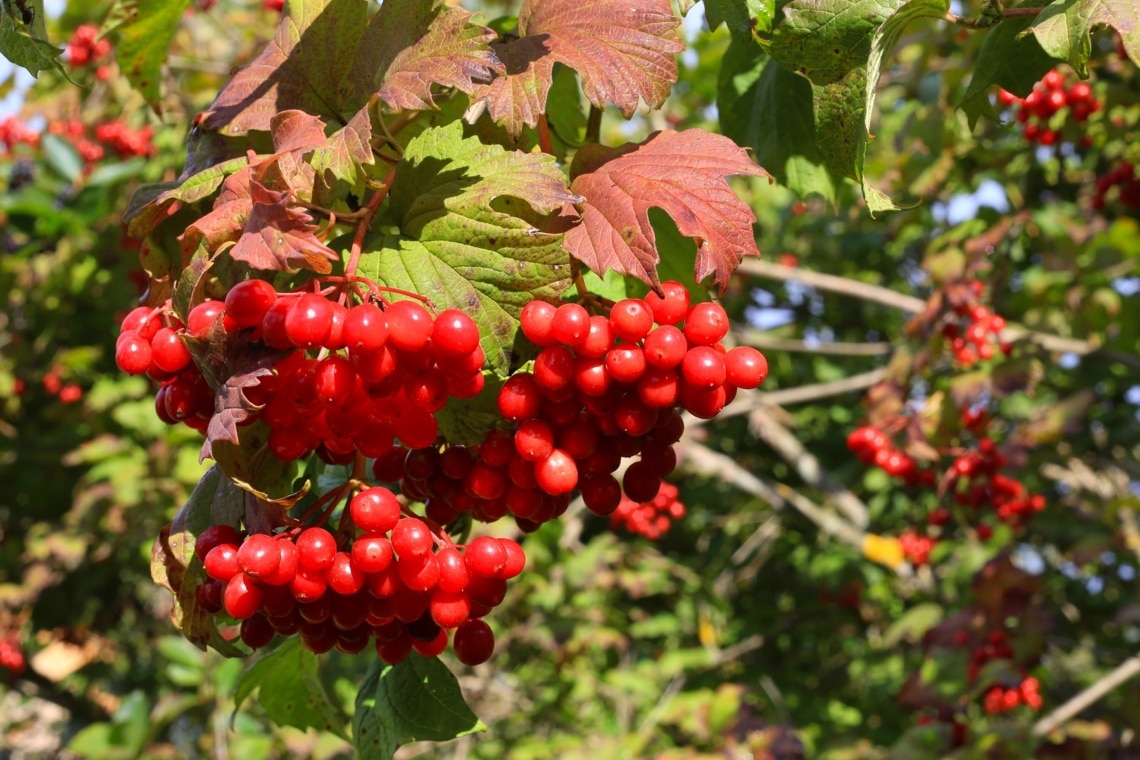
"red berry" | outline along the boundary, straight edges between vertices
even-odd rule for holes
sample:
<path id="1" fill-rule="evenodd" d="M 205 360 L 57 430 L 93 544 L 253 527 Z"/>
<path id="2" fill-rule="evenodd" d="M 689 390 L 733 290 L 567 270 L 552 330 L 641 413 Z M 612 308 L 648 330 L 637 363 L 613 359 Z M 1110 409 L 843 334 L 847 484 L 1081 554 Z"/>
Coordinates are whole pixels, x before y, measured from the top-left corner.
<path id="1" fill-rule="evenodd" d="M 396 348 L 413 354 L 423 350 L 431 338 L 434 328 L 431 316 L 423 305 L 413 300 L 402 300 L 391 303 L 385 311 L 388 319 L 389 333 L 388 340 Z"/>
<path id="2" fill-rule="evenodd" d="M 332 565 L 337 549 L 335 540 L 331 533 L 323 528 L 317 527 L 313 527 L 303 530 L 295 542 L 299 552 L 298 562 L 302 568 L 314 571 L 325 571 Z"/>
<path id="3" fill-rule="evenodd" d="M 466 665 L 473 666 L 486 662 L 494 652 L 494 635 L 488 624 L 481 619 L 467 621 L 459 626 L 455 632 L 452 645 L 458 659 Z"/>
<path id="4" fill-rule="evenodd" d="M 652 313 L 655 321 L 661 325 L 674 325 L 685 319 L 689 311 L 690 297 L 688 292 L 684 285 L 675 281 L 668 281 L 661 284 L 662 296 L 652 292 L 646 296 L 645 301 Z"/>
<path id="5" fill-rule="evenodd" d="M 285 331 L 291 343 L 299 348 L 310 349 L 322 346 L 331 331 L 332 321 L 332 305 L 327 299 L 315 293 L 305 293 L 296 300 L 285 317 Z"/>
<path id="6" fill-rule="evenodd" d="M 424 556 L 430 552 L 433 546 L 432 534 L 426 523 L 417 518 L 407 517 L 399 520 L 392 530 L 392 544 L 397 554 L 400 558 Z"/>
<path id="7" fill-rule="evenodd" d="M 576 464 L 571 456 L 561 449 L 554 449 L 549 456 L 536 464 L 535 474 L 538 485 L 547 494 L 556 495 L 570 493 L 578 483 L 578 473 Z"/>
<path id="8" fill-rule="evenodd" d="M 350 514 L 354 524 L 364 532 L 386 533 L 395 527 L 400 518 L 401 511 L 399 501 L 389 489 L 375 485 L 360 492 L 354 496 L 349 505 Z"/>
<path id="9" fill-rule="evenodd" d="M 557 309 L 554 305 L 541 301 L 531 301 L 523 309 L 520 316 L 520 326 L 526 338 L 539 347 L 552 345 L 556 340 L 553 335 L 553 319 Z"/>
<path id="10" fill-rule="evenodd" d="M 241 329 L 259 326 L 266 312 L 277 299 L 277 293 L 271 284 L 266 281 L 253 279 L 240 282 L 227 293 L 225 300 L 226 315 L 237 329 Z"/>
<path id="11" fill-rule="evenodd" d="M 686 318 L 684 330 L 685 336 L 691 345 L 711 346 L 726 337 L 729 327 L 729 320 L 723 308 L 718 304 L 707 302 L 695 305 Z"/>
<path id="12" fill-rule="evenodd" d="M 566 346 L 574 347 L 585 342 L 590 330 L 590 315 L 582 305 L 574 303 L 567 303 L 559 306 L 552 319 L 551 327 L 553 339 Z"/>
<path id="13" fill-rule="evenodd" d="M 751 389 L 758 387 L 766 379 L 768 372 L 768 365 L 766 359 L 761 352 L 754 348 L 746 346 L 738 346 L 728 351 L 724 358 L 727 382 L 738 388 Z"/>
<path id="14" fill-rule="evenodd" d="M 631 343 L 642 340 L 649 332 L 655 319 L 646 302 L 641 299 L 624 299 L 613 306 L 611 310 L 609 320 L 615 334 L 621 339 Z"/>
<path id="15" fill-rule="evenodd" d="M 440 353 L 448 357 L 462 357 L 470 354 L 479 346 L 480 336 L 478 327 L 470 316 L 464 312 L 456 309 L 447 309 L 436 316 L 432 336 L 432 343 Z"/>

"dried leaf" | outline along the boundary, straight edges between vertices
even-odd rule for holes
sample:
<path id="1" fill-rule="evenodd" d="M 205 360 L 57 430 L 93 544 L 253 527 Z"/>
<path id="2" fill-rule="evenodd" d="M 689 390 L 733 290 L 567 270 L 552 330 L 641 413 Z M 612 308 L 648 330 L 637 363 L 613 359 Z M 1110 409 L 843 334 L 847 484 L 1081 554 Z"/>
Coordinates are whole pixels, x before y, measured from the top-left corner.
<path id="1" fill-rule="evenodd" d="M 614 149 L 597 146 L 584 147 L 575 157 L 571 190 L 585 197 L 581 224 L 566 233 L 566 246 L 570 254 L 600 274 L 611 269 L 655 285 L 659 282 L 656 269 L 660 259 L 655 244 L 655 236 L 648 214 L 649 208 L 660 207 L 672 217 L 681 233 L 697 241 L 695 277 L 698 282 L 712 273 L 722 290 L 745 255 L 759 255 L 751 227 L 756 215 L 736 196 L 724 178 L 731 173 L 767 177 L 768 173 L 748 159 L 747 153 L 725 137 L 694 129 L 681 132 L 657 132 L 642 143 Z"/>
<path id="2" fill-rule="evenodd" d="M 534 127 L 546 107 L 555 62 L 565 64 L 579 73 L 586 98 L 598 108 L 612 102 L 628 119 L 642 100 L 650 107 L 661 106 L 679 75 L 674 55 L 685 49 L 676 30 L 681 21 L 673 13 L 669 0 L 528 0 L 520 11 L 518 26 L 520 38 L 492 46 L 505 67 L 505 76 L 496 77 L 490 84 L 475 88 L 474 101 L 486 101 L 492 119 L 503 124 L 511 134 L 518 135 L 525 126 Z"/>
<path id="3" fill-rule="evenodd" d="M 287 205 L 291 192 L 270 190 L 256 180 L 251 180 L 252 207 L 242 235 L 230 252 L 233 259 L 247 263 L 254 269 L 276 271 L 293 271 L 304 269 L 327 275 L 332 269 L 331 262 L 339 260 L 338 255 L 315 236 L 317 226 L 312 223 L 312 215 L 300 208 Z"/>

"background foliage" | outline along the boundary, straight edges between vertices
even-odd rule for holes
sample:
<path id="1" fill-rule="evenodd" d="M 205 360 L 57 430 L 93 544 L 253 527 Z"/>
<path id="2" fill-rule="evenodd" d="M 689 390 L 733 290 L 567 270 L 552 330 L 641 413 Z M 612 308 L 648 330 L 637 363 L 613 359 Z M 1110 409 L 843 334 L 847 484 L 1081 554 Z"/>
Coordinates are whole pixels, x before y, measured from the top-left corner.
<path id="1" fill-rule="evenodd" d="M 1137 158 L 1137 32 L 1124 3 L 1068 3 L 1070 40 L 1051 22 L 1015 16 L 980 30 L 942 20 L 950 5 L 934 1 L 842 3 L 848 23 L 819 27 L 836 2 L 707 2 L 689 12 L 679 82 L 661 110 L 605 114 L 602 137 L 637 140 L 659 127 L 703 127 L 732 137 L 778 180 L 739 180 L 734 186 L 755 212 L 762 263 L 742 266 L 722 300 L 736 322 L 735 339 L 765 349 L 772 371 L 760 394 L 743 394 L 721 419 L 694 428 L 682 462 L 681 497 L 689 512 L 657 543 L 616 532 L 580 508 L 525 539 L 528 567 L 492 620 L 499 646 L 487 665 L 456 670 L 465 698 L 490 731 L 441 746 L 414 745 L 404 753 L 493 757 L 943 757 L 1022 757 L 1029 745 L 1042 757 L 1127 757 L 1140 722 L 1140 681 L 1125 682 L 1055 732 L 1033 732 L 1039 714 L 1025 708 L 989 715 L 966 673 L 968 650 L 946 643 L 964 610 L 992 609 L 1010 629 L 1050 711 L 1134 656 L 1140 635 L 1137 599 L 1140 323 L 1138 203 L 1097 179 Z M 242 677 L 246 663 L 198 651 L 169 627 L 169 599 L 146 572 L 150 543 L 202 475 L 195 434 L 157 422 L 146 381 L 117 373 L 113 359 L 117 323 L 138 294 L 138 257 L 118 220 L 134 187 L 178 176 L 190 119 L 209 105 L 235 65 L 253 59 L 272 33 L 278 13 L 255 3 L 222 2 L 77 4 L 46 24 L 48 40 L 65 41 L 81 23 L 102 24 L 114 44 L 109 69 L 45 65 L 21 115 L 45 130 L 37 146 L 6 139 L 0 164 L 0 621 L 0 637 L 25 654 L 26 666 L 8 665 L 0 719 L 10 753 L 27 758 L 62 750 L 82 757 L 348 756 L 346 737 L 368 655 L 320 658 L 279 648 Z M 895 564 L 896 544 L 864 540 L 925 530 L 935 496 L 858 463 L 845 441 L 882 399 L 863 395 L 883 377 L 895 383 L 899 403 L 942 414 L 931 398 L 985 399 L 1028 491 L 1046 495 L 1047 508 L 1016 531 L 984 515 L 945 532 L 928 565 Z M 966 277 L 986 282 L 985 303 L 1009 321 L 1013 354 L 973 367 L 915 359 L 943 347 L 910 318 L 946 286 Z M 1059 112 L 1047 124 L 1059 134 L 1049 146 L 1031 142 L 995 87 L 1023 96 L 1054 66 L 1071 82 L 1086 71 L 1101 109 L 1081 123 Z M 46 127 L 73 121 L 91 142 L 100 123 L 154 128 L 153 151 L 91 159 L 78 135 Z M 692 247 L 664 222 L 658 232 L 663 255 L 692 260 Z M 264 695 L 303 692 L 308 707 L 285 707 Z M 956 703 L 964 740 L 938 710 Z M 510 4 L 486 4 L 487 20 L 518 10 Z M 969 20 L 984 19 L 979 8 L 954 8 Z M 318 733 L 314 713 L 338 726 Z"/>

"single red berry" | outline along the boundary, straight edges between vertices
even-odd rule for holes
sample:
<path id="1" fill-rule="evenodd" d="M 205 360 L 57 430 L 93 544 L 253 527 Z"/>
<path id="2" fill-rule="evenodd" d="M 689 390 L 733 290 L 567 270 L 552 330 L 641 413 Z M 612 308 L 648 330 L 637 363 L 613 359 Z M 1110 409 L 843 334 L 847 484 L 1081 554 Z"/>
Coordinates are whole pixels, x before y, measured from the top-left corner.
<path id="1" fill-rule="evenodd" d="M 299 348 L 310 349 L 322 346 L 331 331 L 332 319 L 332 304 L 321 295 L 314 293 L 305 293 L 296 299 L 285 318 L 285 329 L 290 342 Z"/>
<path id="2" fill-rule="evenodd" d="M 390 303 L 386 310 L 389 329 L 389 341 L 395 348 L 412 353 L 422 351 L 431 339 L 434 327 L 431 316 L 424 306 L 417 301 L 411 300 L 402 300 Z"/>
<path id="3" fill-rule="evenodd" d="M 558 307 L 553 317 L 551 327 L 552 335 L 556 341 L 566 346 L 575 347 L 585 342 L 590 330 L 590 315 L 582 305 L 574 303 L 565 303 Z"/>
<path id="4" fill-rule="evenodd" d="M 407 517 L 399 520 L 392 530 L 392 544 L 399 558 L 424 556 L 430 552 L 433 546 L 432 534 L 426 523 L 416 517 Z"/>
<path id="5" fill-rule="evenodd" d="M 259 326 L 266 312 L 277 299 L 277 293 L 268 281 L 254 279 L 241 282 L 234 286 L 227 294 L 225 300 L 226 314 L 237 330 Z"/>
<path id="6" fill-rule="evenodd" d="M 661 325 L 674 325 L 685 319 L 689 311 L 690 299 L 689 293 L 683 284 L 675 281 L 668 281 L 661 284 L 662 295 L 652 292 L 646 296 L 645 301 L 652 312 L 655 321 Z"/>
<path id="7" fill-rule="evenodd" d="M 718 342 L 726 336 L 729 328 L 729 321 L 726 313 L 722 307 L 718 304 L 708 302 L 695 305 L 685 319 L 684 333 L 690 345 L 710 346 Z"/>
<path id="8" fill-rule="evenodd" d="M 432 336 L 432 343 L 441 354 L 447 357 L 462 357 L 470 354 L 479 346 L 480 336 L 478 327 L 472 318 L 466 313 L 457 309 L 447 309 L 437 315 L 434 324 Z"/>
<path id="9" fill-rule="evenodd" d="M 539 347 L 552 345 L 556 340 L 553 334 L 553 319 L 557 310 L 555 306 L 546 302 L 536 300 L 528 303 L 523 309 L 520 315 L 520 326 L 526 338 Z"/>
<path id="10" fill-rule="evenodd" d="M 316 527 L 310 527 L 301 532 L 297 539 L 296 543 L 299 553 L 299 563 L 302 568 L 314 571 L 326 571 L 331 566 L 337 550 L 335 539 L 331 533 L 324 528 Z"/>
<path id="11" fill-rule="evenodd" d="M 387 488 L 375 486 L 366 489 L 355 495 L 349 505 L 350 514 L 354 524 L 365 532 L 385 533 L 393 529 L 400 518 L 401 511 L 399 502 L 394 494 Z"/>
<path id="12" fill-rule="evenodd" d="M 615 334 L 621 339 L 631 343 L 639 341 L 646 337 L 653 325 L 654 316 L 644 299 L 624 299 L 613 306 L 610 313 L 609 320 Z"/>
<path id="13" fill-rule="evenodd" d="M 456 629 L 453 639 L 452 645 L 458 659 L 466 665 L 473 666 L 486 662 L 494 652 L 494 635 L 489 625 L 480 618 L 463 623 Z"/>

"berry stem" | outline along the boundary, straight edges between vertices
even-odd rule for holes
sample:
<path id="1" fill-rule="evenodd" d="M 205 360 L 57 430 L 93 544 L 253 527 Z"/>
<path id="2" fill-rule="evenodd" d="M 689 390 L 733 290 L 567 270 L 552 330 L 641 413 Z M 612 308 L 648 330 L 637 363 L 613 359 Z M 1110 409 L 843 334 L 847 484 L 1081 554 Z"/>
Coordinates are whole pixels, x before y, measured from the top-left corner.
<path id="1" fill-rule="evenodd" d="M 345 278 L 354 278 L 362 251 L 363 241 L 372 220 L 387 196 L 392 185 L 395 173 L 395 166 L 388 173 L 383 181 L 383 185 L 370 199 L 359 220 L 350 251 L 350 257 L 345 269 Z M 347 294 L 342 292 L 340 302 L 343 306 Z"/>
<path id="2" fill-rule="evenodd" d="M 540 115 L 537 126 L 538 130 L 539 142 L 540 147 L 543 152 L 549 155 L 553 155 L 552 141 L 547 118 L 545 113 Z"/>

